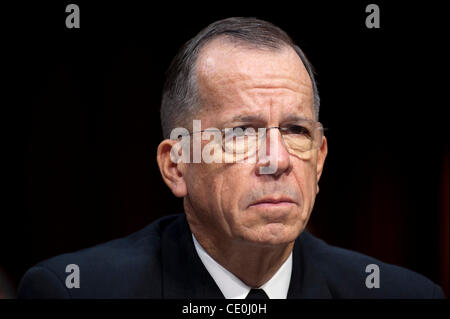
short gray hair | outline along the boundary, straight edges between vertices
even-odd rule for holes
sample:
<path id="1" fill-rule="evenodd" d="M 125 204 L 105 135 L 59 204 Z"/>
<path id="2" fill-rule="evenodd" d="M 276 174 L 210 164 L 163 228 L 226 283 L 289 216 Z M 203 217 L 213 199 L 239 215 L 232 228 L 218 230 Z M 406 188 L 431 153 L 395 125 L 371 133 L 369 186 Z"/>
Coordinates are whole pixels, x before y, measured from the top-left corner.
<path id="1" fill-rule="evenodd" d="M 314 113 L 318 121 L 320 101 L 313 68 L 302 51 L 293 41 L 286 32 L 273 24 L 256 18 L 242 17 L 233 17 L 214 22 L 201 31 L 193 38 L 184 44 L 173 59 L 166 73 L 166 81 L 163 88 L 161 108 L 161 122 L 164 138 L 169 138 L 171 130 L 176 127 L 187 127 L 187 122 L 199 108 L 198 88 L 195 73 L 196 62 L 201 48 L 214 39 L 221 37 L 233 42 L 255 48 L 277 50 L 285 46 L 292 47 L 296 52 L 302 61 L 311 79 L 314 97 Z"/>

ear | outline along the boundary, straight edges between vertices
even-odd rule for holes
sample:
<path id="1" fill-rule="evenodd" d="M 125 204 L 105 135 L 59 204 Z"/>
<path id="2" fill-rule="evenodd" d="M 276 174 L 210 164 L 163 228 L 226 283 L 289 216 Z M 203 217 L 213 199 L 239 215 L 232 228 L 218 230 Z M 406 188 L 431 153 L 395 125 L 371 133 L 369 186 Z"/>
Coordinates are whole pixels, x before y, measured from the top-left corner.
<path id="1" fill-rule="evenodd" d="M 163 179 L 166 184 L 171 190 L 175 196 L 180 197 L 184 197 L 187 193 L 187 189 L 185 180 L 183 174 L 185 165 L 182 161 L 177 162 L 173 162 L 170 155 L 173 145 L 179 141 L 174 140 L 166 139 L 159 144 L 157 151 L 157 160 L 160 171 Z"/>
<path id="2" fill-rule="evenodd" d="M 327 140 L 325 136 L 323 136 L 322 139 L 322 144 L 318 151 L 317 166 L 316 165 L 317 187 L 317 193 L 319 192 L 319 188 L 318 183 L 322 174 L 323 169 L 325 161 L 328 151 Z"/>

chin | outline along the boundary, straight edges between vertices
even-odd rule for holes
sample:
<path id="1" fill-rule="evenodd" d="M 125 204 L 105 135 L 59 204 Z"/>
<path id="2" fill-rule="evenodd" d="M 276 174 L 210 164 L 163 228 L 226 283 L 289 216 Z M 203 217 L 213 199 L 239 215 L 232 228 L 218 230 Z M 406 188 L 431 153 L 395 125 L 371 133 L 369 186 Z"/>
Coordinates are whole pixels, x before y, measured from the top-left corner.
<path id="1" fill-rule="evenodd" d="M 246 240 L 260 245 L 266 245 L 270 246 L 288 244 L 294 241 L 300 234 L 304 227 L 300 227 L 297 225 L 287 225 L 280 223 L 271 223 L 259 227 L 259 229 L 254 231 L 246 236 Z"/>

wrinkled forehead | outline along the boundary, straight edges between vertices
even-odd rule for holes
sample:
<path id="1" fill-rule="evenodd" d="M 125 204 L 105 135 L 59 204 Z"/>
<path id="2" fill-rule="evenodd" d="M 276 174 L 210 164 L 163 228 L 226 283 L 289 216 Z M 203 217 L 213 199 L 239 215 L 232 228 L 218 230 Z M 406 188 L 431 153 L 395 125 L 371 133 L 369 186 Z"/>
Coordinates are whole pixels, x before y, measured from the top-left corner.
<path id="1" fill-rule="evenodd" d="M 299 56 L 291 47 L 285 46 L 278 49 L 271 49 L 250 48 L 221 39 L 215 39 L 202 48 L 197 61 L 196 70 L 196 76 L 199 92 L 203 106 L 208 111 L 214 110 L 214 112 L 222 111 L 223 107 L 229 108 L 237 105 L 247 108 L 246 112 L 251 112 L 252 107 L 248 104 L 257 104 L 259 100 L 276 99 L 284 101 L 289 105 L 313 112 L 313 94 L 312 83 L 308 73 Z M 253 109 L 258 108 L 253 105 Z"/>

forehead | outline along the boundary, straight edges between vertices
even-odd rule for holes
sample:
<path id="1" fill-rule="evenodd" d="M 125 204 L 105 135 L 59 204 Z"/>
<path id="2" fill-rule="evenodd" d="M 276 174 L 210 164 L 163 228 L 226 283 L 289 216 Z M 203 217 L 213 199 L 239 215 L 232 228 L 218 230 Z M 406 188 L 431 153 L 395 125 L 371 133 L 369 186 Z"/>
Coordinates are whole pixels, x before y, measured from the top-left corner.
<path id="1" fill-rule="evenodd" d="M 302 111 L 312 114 L 313 100 L 312 84 L 308 73 L 297 53 L 290 47 L 283 47 L 277 50 L 271 49 L 248 48 L 222 39 L 215 39 L 202 48 L 197 61 L 196 74 L 199 92 L 203 102 L 203 108 L 205 112 L 211 111 L 233 113 L 240 111 L 249 113 L 263 111 L 262 107 L 272 103 L 279 106 L 283 104 L 283 111 L 288 112 Z"/>

